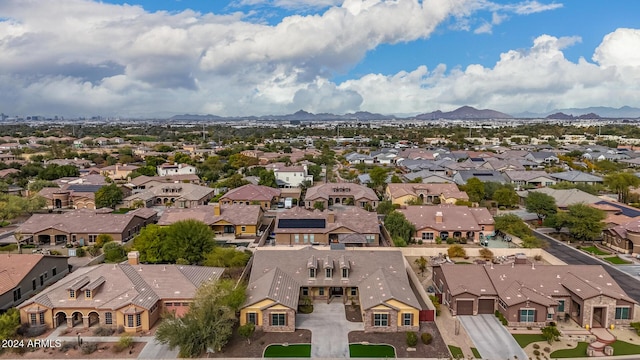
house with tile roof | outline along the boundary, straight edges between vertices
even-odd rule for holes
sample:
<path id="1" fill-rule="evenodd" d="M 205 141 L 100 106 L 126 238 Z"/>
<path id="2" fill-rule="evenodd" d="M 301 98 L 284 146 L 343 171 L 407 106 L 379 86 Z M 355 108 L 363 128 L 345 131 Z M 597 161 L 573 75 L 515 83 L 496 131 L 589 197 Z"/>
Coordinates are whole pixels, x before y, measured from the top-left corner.
<path id="1" fill-rule="evenodd" d="M 517 192 L 523 205 L 529 192 L 538 192 L 546 194 L 554 198 L 559 209 L 566 209 L 568 206 L 580 203 L 589 204 L 596 203 L 603 200 L 598 197 L 577 189 L 554 189 L 546 187 L 541 188 Z"/>
<path id="2" fill-rule="evenodd" d="M 353 183 L 327 183 L 308 188 L 304 200 L 304 206 L 308 209 L 313 209 L 316 203 L 322 203 L 325 209 L 334 205 L 334 204 L 347 205 L 363 208 L 368 205 L 375 209 L 379 202 L 379 198 L 372 189 L 366 186 Z"/>
<path id="3" fill-rule="evenodd" d="M 226 205 L 215 204 L 211 205 L 203 205 L 190 208 L 170 208 L 164 211 L 158 221 L 158 225 L 167 226 L 179 221 L 190 219 L 194 219 L 202 222 L 210 226 L 217 236 L 217 240 L 220 236 L 230 236 L 234 238 L 251 237 L 255 237 L 262 222 L 263 214 L 264 213 L 260 205 L 230 204 Z"/>
<path id="4" fill-rule="evenodd" d="M 165 163 L 157 166 L 157 172 L 159 176 L 164 177 L 162 176 L 181 175 L 196 175 L 197 171 L 196 167 L 192 165 L 180 163 L 181 164 L 173 163 Z"/>
<path id="5" fill-rule="evenodd" d="M 434 242 L 435 238 L 440 237 L 443 241 L 450 237 L 478 243 L 485 236 L 493 236 L 495 228 L 495 222 L 488 209 L 483 207 L 471 208 L 465 206 L 445 205 L 438 205 L 436 206 L 408 206 L 405 208 L 396 210 L 403 214 L 407 220 L 415 226 L 416 230 L 413 238 L 427 242 Z"/>
<path id="6" fill-rule="evenodd" d="M 128 164 L 122 164 L 118 163 L 118 164 L 108 166 L 100 168 L 101 174 L 110 178 L 114 180 L 123 180 L 128 178 L 131 173 L 139 168 L 139 166 Z"/>
<path id="7" fill-rule="evenodd" d="M 394 204 L 404 206 L 411 203 L 434 204 L 442 203 L 443 204 L 455 204 L 458 200 L 467 201 L 469 200 L 467 193 L 459 190 L 457 184 L 447 183 L 431 183 L 427 184 L 419 183 L 388 183 L 385 192 L 385 197 Z"/>
<path id="8" fill-rule="evenodd" d="M 0 312 L 18 305 L 46 287 L 64 277 L 69 271 L 68 262 L 68 258 L 64 256 L 54 256 L 38 254 L 0 254 Z"/>
<path id="9" fill-rule="evenodd" d="M 240 326 L 250 322 L 255 324 L 257 328 L 267 332 L 293 332 L 295 328 L 295 318 L 301 299 L 350 302 L 360 304 L 365 332 L 394 332 L 417 331 L 419 327 L 419 312 L 422 308 L 410 285 L 402 253 L 398 251 L 369 251 L 319 250 L 310 246 L 297 250 L 259 250 L 255 253 L 247 290 L 247 298 L 240 312 Z"/>
<path id="10" fill-rule="evenodd" d="M 377 214 L 355 207 L 336 208 L 332 210 L 310 210 L 299 207 L 294 208 L 278 213 L 273 232 L 275 236 L 275 245 L 316 245 L 341 244 L 352 247 L 371 247 L 379 246 L 380 240 L 380 229 Z"/>
<path id="11" fill-rule="evenodd" d="M 549 322 L 563 319 L 567 316 L 582 326 L 609 328 L 612 325 L 627 325 L 633 320 L 636 301 L 630 298 L 601 265 L 564 265 L 560 266 L 548 265 L 520 264 L 513 263 L 498 265 L 462 265 L 444 264 L 433 267 L 433 283 L 442 304 L 450 309 L 453 315 L 493 314 L 496 310 L 502 313 L 508 322 L 508 326 L 546 326 Z"/>
<path id="12" fill-rule="evenodd" d="M 493 170 L 460 170 L 453 176 L 453 180 L 456 184 L 461 185 L 465 185 L 469 179 L 473 178 L 477 178 L 482 182 L 496 182 L 501 184 L 506 183 L 504 176 L 500 172 Z M 461 163 L 456 165 L 461 165 Z"/>
<path id="13" fill-rule="evenodd" d="M 571 170 L 573 171 L 569 171 L 558 173 L 554 173 L 548 174 L 558 182 L 569 182 L 573 184 L 588 184 L 586 185 L 602 184 L 604 181 L 602 177 L 579 171 Z"/>
<path id="14" fill-rule="evenodd" d="M 229 191 L 222 196 L 219 201 L 223 205 L 243 203 L 247 205 L 257 204 L 261 205 L 264 210 L 268 210 L 277 205 L 281 195 L 282 190 L 261 185 L 247 184 Z"/>
<path id="15" fill-rule="evenodd" d="M 144 226 L 156 222 L 157 212 L 151 209 L 142 208 L 131 211 L 125 214 L 104 213 L 98 210 L 81 209 L 58 214 L 54 213 L 34 214 L 18 227 L 17 231 L 22 233 L 26 240 L 30 238 L 34 243 L 55 245 L 75 242 L 89 244 L 94 243 L 98 235 L 103 234 L 111 235 L 114 241 L 124 243 L 132 239 Z"/>
<path id="16" fill-rule="evenodd" d="M 511 170 L 506 172 L 505 170 L 504 175 L 508 182 L 516 186 L 517 189 L 524 188 L 529 188 L 533 187 L 537 188 L 544 187 L 556 184 L 556 180 L 552 178 L 549 174 L 544 171 L 519 171 Z"/>
<path id="17" fill-rule="evenodd" d="M 273 164 L 266 165 L 265 168 L 274 172 L 275 177 L 279 187 L 288 188 L 297 188 L 305 182 L 313 185 L 313 176 L 308 173 L 308 165 L 294 166 L 287 166 L 283 163 L 271 163 Z"/>
<path id="18" fill-rule="evenodd" d="M 113 264 L 103 264 L 80 268 L 19 306 L 21 323 L 48 328 L 55 328 L 59 326 L 87 328 L 97 326 L 116 328 L 122 326 L 126 332 L 148 331 L 159 319 L 163 312 L 174 312 L 178 315 L 184 314 L 193 300 L 197 290 L 205 281 L 217 281 L 223 273 L 223 268 L 182 265 L 146 265 L 137 263 L 137 253 L 129 253 L 130 259 L 129 263 Z"/>
<path id="19" fill-rule="evenodd" d="M 214 197 L 214 190 L 215 189 L 190 183 L 158 183 L 157 185 L 148 187 L 143 191 L 128 196 L 123 199 L 124 207 L 133 208 L 135 202 L 142 201 L 146 207 L 157 206 L 172 206 L 180 208 L 187 208 L 207 204 L 210 199 Z"/>

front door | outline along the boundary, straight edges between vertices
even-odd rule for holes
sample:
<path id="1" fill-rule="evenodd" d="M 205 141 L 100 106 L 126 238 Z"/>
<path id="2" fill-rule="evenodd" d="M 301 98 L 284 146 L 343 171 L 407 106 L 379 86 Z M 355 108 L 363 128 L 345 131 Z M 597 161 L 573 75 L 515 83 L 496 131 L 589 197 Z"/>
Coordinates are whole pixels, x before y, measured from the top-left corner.
<path id="1" fill-rule="evenodd" d="M 334 296 L 342 296 L 344 293 L 344 289 L 341 287 L 332 287 L 331 290 L 331 295 Z"/>
<path id="2" fill-rule="evenodd" d="M 604 317 L 606 313 L 606 309 L 602 307 L 594 307 L 593 311 L 592 320 L 592 327 L 595 328 L 599 328 L 604 327 L 605 323 L 605 319 Z"/>

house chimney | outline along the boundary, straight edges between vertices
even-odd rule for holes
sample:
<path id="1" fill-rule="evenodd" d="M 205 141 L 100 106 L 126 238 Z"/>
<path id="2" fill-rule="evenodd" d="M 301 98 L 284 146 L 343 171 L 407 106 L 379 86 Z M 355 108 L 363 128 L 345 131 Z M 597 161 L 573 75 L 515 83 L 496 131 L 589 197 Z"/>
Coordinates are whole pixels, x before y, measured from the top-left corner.
<path id="1" fill-rule="evenodd" d="M 220 216 L 221 214 L 221 210 L 220 205 L 219 203 L 215 203 L 213 206 L 214 210 L 214 215 L 216 216 Z"/>
<path id="2" fill-rule="evenodd" d="M 127 254 L 128 259 L 128 263 L 131 265 L 138 265 L 139 263 L 139 252 L 137 251 L 132 251 Z"/>
<path id="3" fill-rule="evenodd" d="M 334 223 L 335 221 L 335 213 L 331 211 L 327 212 L 327 222 L 330 223 Z"/>
<path id="4" fill-rule="evenodd" d="M 441 223 L 443 222 L 443 213 L 439 211 L 437 213 L 436 211 L 435 217 L 436 223 L 440 224 Z"/>

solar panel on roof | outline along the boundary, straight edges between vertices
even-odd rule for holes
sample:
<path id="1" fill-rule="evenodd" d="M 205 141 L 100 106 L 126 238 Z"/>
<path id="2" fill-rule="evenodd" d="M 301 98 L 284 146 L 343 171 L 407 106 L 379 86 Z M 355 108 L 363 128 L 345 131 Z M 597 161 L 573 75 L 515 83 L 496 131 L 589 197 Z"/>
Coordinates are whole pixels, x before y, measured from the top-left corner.
<path id="1" fill-rule="evenodd" d="M 88 185 L 72 184 L 66 189 L 71 190 L 77 192 L 89 192 L 94 193 L 98 191 L 99 189 L 103 187 L 103 185 Z"/>
<path id="2" fill-rule="evenodd" d="M 626 216 L 634 218 L 640 216 L 640 210 L 637 210 L 622 206 L 613 202 L 604 201 L 600 201 L 595 204 L 602 205 L 607 205 L 615 207 L 621 210 L 622 214 Z"/>
<path id="3" fill-rule="evenodd" d="M 278 223 L 278 227 L 282 229 L 303 228 L 325 228 L 326 223 L 326 219 L 280 219 Z"/>

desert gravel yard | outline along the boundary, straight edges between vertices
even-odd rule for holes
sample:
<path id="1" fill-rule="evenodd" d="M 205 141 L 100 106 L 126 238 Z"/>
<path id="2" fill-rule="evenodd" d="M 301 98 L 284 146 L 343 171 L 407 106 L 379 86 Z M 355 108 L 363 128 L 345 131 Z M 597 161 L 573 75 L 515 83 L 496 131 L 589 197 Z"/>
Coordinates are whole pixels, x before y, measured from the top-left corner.
<path id="1" fill-rule="evenodd" d="M 236 358 L 240 357 L 247 358 L 262 358 L 266 347 L 272 344 L 281 344 L 285 343 L 292 344 L 309 344 L 311 341 L 311 332 L 307 330 L 297 330 L 292 333 L 279 333 L 256 331 L 252 337 L 249 345 L 245 339 L 237 335 L 237 332 L 234 328 L 234 335 L 227 345 L 224 347 L 222 352 L 208 355 L 209 357 L 220 358 Z"/>

